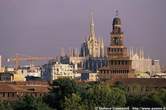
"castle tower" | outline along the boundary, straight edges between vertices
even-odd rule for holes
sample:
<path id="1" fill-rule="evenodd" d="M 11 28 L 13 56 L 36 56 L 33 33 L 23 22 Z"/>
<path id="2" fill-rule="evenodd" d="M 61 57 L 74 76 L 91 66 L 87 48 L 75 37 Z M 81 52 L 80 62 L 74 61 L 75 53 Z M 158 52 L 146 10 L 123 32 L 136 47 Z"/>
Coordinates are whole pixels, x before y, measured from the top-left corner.
<path id="1" fill-rule="evenodd" d="M 111 79 L 128 78 L 128 76 L 131 71 L 131 61 L 129 57 L 129 55 L 127 49 L 124 44 L 124 33 L 122 31 L 121 24 L 121 20 L 118 15 L 118 11 L 116 11 L 116 15 L 114 19 L 113 18 L 112 28 L 112 32 L 110 33 L 111 37 L 110 45 L 107 49 L 108 59 L 107 57 L 108 63 L 108 65 L 107 66 L 100 69 L 100 76 L 99 74 L 100 79 Z"/>

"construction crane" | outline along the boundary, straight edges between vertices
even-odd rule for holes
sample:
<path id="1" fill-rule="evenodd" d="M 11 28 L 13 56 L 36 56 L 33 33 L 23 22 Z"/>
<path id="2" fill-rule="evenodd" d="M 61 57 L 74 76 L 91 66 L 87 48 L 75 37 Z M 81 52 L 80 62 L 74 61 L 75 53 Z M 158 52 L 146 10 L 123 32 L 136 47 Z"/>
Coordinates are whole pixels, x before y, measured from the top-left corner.
<path id="1" fill-rule="evenodd" d="M 51 57 L 47 57 L 35 56 L 30 56 L 18 54 L 15 55 L 15 56 L 7 59 L 8 62 L 12 62 L 10 61 L 15 62 L 15 69 L 17 70 L 19 68 L 21 60 L 22 61 L 27 61 L 31 62 L 30 64 L 32 65 L 32 62 L 37 61 L 46 60 L 50 60 L 55 58 Z"/>

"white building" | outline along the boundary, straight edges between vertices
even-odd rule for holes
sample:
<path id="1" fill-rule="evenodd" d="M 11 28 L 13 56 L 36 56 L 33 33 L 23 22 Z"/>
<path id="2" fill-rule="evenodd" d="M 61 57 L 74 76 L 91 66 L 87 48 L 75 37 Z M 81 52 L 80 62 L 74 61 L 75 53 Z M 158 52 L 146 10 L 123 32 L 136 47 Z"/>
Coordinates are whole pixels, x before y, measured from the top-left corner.
<path id="1" fill-rule="evenodd" d="M 29 66 L 30 65 L 19 68 L 20 71 L 25 77 L 30 76 L 37 77 L 41 77 L 41 71 L 42 73 L 41 68 L 42 67 L 33 65 Z"/>
<path id="2" fill-rule="evenodd" d="M 137 50 L 135 52 L 133 48 L 131 48 L 129 54 L 130 52 L 130 59 L 132 62 L 132 68 L 135 72 L 136 73 L 149 73 L 149 75 L 152 75 L 156 73 L 160 73 L 161 71 L 160 67 L 159 60 L 155 60 L 148 58 L 150 57 L 146 58 L 144 55 L 144 53 L 142 49 L 138 50 L 140 51 L 138 53 Z M 144 74 L 145 76 L 147 75 L 145 74 Z"/>
<path id="3" fill-rule="evenodd" d="M 42 79 L 50 81 L 53 80 L 60 78 L 68 77 L 70 78 L 74 78 L 74 67 L 71 65 L 67 64 L 63 64 L 56 62 L 50 62 L 47 64 L 43 65 L 42 78 Z"/>
<path id="4" fill-rule="evenodd" d="M 153 60 L 152 63 L 152 74 L 159 73 L 161 73 L 161 70 L 159 60 Z"/>
<path id="5" fill-rule="evenodd" d="M 9 72 L 13 72 L 14 70 L 14 68 L 12 67 L 5 67 L 5 71 Z"/>

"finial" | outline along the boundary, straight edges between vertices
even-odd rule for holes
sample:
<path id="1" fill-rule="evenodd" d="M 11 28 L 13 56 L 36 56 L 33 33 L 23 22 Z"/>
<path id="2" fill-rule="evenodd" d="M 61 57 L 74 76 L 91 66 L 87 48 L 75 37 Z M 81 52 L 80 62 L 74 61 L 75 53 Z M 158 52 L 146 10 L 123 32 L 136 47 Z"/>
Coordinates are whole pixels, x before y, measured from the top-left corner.
<path id="1" fill-rule="evenodd" d="M 116 16 L 120 15 L 119 14 L 119 11 L 117 10 L 115 10 Z"/>
<path id="2" fill-rule="evenodd" d="M 115 12 L 117 17 L 119 15 L 119 11 L 117 10 Z"/>
<path id="3" fill-rule="evenodd" d="M 91 14 L 90 27 L 90 37 L 94 38 L 95 36 L 95 30 L 93 17 L 93 12 L 91 10 Z"/>

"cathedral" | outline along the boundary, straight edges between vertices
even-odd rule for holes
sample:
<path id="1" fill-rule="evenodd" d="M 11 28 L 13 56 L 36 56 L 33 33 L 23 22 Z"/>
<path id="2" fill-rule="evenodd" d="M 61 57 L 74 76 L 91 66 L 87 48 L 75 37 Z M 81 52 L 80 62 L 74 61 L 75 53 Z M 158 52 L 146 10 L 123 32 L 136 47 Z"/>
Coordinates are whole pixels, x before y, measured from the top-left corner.
<path id="1" fill-rule="evenodd" d="M 95 27 L 93 18 L 93 14 L 91 14 L 90 28 L 90 32 L 88 37 L 83 43 L 81 46 L 81 49 L 80 56 L 85 57 L 104 57 L 104 43 L 103 38 L 101 38 L 97 39 L 95 31 Z"/>
<path id="2" fill-rule="evenodd" d="M 118 12 L 116 12 L 116 15 L 114 19 L 113 18 L 112 28 L 112 32 L 110 34 L 111 38 L 110 42 L 110 46 L 107 49 L 107 66 L 104 67 L 99 69 L 99 78 L 102 79 L 109 79 L 124 78 L 128 78 L 131 72 L 132 72 L 131 65 L 131 61 L 129 56 L 128 51 L 124 44 L 124 33 L 122 32 L 121 21 L 121 20 L 118 15 Z"/>
<path id="3" fill-rule="evenodd" d="M 66 54 L 64 57 L 64 50 L 61 51 L 63 57 L 60 58 L 61 63 L 65 63 L 74 65 L 79 68 L 77 69 L 80 70 L 88 70 L 92 72 L 98 72 L 99 74 L 99 78 L 102 79 L 116 79 L 123 78 L 140 77 L 145 78 L 153 76 L 157 73 L 161 73 L 160 67 L 159 60 L 153 60 L 148 57 L 147 59 L 144 55 L 143 49 L 139 49 L 141 50 L 139 52 L 135 51 L 134 50 L 133 48 L 128 50 L 124 43 L 124 38 L 125 38 L 124 34 L 122 30 L 122 25 L 121 20 L 117 12 L 116 11 L 116 15 L 113 19 L 112 27 L 112 31 L 110 34 L 110 44 L 106 52 L 104 46 L 104 42 L 102 38 L 98 39 L 96 36 L 94 23 L 93 14 L 91 14 L 89 28 L 89 34 L 87 39 L 82 43 L 80 51 L 77 50 L 79 49 L 70 49 L 67 56 Z"/>
<path id="4" fill-rule="evenodd" d="M 130 59 L 132 62 L 132 68 L 134 71 L 136 77 L 143 77 L 143 78 L 147 77 L 147 73 L 149 76 L 149 77 L 155 75 L 157 73 L 161 73 L 160 65 L 159 60 L 154 60 L 149 57 L 145 57 L 143 49 L 139 49 L 139 52 L 138 49 L 131 48 L 129 52 L 130 54 Z"/>
<path id="5" fill-rule="evenodd" d="M 91 14 L 90 19 L 89 29 L 89 33 L 88 37 L 82 44 L 80 49 L 80 53 L 76 50 L 78 49 L 70 49 L 67 56 L 65 56 L 67 57 L 62 57 L 60 61 L 63 63 L 68 63 L 73 65 L 77 65 L 78 69 L 81 70 L 89 70 L 93 72 L 97 72 L 98 68 L 100 68 L 106 65 L 106 61 L 104 47 L 104 43 L 103 38 L 98 38 L 96 37 L 94 21 L 93 16 L 93 14 Z M 64 56 L 64 52 L 63 53 L 62 51 L 63 55 Z"/>

